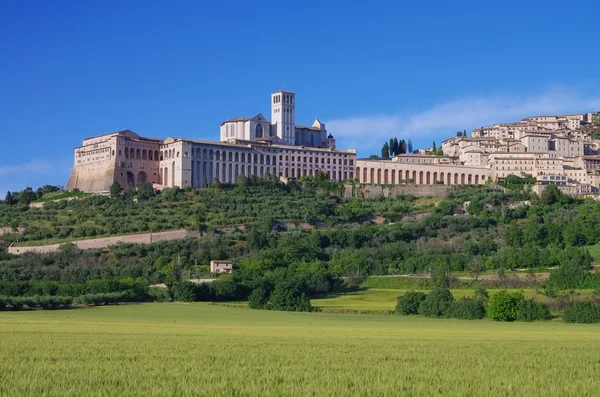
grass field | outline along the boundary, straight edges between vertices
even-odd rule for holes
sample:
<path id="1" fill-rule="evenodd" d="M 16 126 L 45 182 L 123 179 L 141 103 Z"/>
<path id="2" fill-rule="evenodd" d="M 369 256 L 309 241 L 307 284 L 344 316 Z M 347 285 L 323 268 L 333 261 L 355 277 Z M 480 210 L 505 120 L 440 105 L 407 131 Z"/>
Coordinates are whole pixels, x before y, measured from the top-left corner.
<path id="1" fill-rule="evenodd" d="M 346 293 L 329 297 L 311 300 L 312 305 L 323 309 L 365 311 L 387 311 L 394 310 L 398 297 L 409 291 L 400 289 L 374 289 L 370 288 L 351 293 Z M 525 297 L 535 299 L 542 302 L 547 302 L 548 298 L 538 293 L 533 289 L 523 289 Z M 455 299 L 474 295 L 474 290 L 466 289 L 456 289 L 451 291 Z M 579 299 L 589 299 L 592 294 L 592 290 L 579 290 Z M 495 293 L 500 290 L 494 289 L 488 289 L 490 295 Z"/>
<path id="2" fill-rule="evenodd" d="M 489 321 L 434 320 L 417 317 L 341 315 L 314 313 L 291 313 L 259 311 L 205 304 L 170 304 L 164 303 L 103 307 L 77 310 L 0 313 L 0 396 L 168 396 L 415 396 L 419 395 L 502 396 L 596 396 L 600 387 L 600 330 L 599 326 L 570 325 L 554 321 L 542 323 L 496 323 Z"/>

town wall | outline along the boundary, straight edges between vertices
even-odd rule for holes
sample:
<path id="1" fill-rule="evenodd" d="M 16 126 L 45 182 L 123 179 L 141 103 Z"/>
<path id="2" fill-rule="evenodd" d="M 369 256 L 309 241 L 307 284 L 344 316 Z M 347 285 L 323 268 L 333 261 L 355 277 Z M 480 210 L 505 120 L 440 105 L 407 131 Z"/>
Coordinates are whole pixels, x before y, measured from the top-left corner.
<path id="1" fill-rule="evenodd" d="M 362 187 L 358 186 L 354 186 L 354 197 L 362 197 L 366 199 L 370 199 L 382 197 L 394 197 L 400 195 L 410 195 L 416 197 L 444 196 L 452 186 L 444 185 L 404 185 L 387 187 L 385 186 L 375 186 L 371 185 Z M 351 197 L 353 192 L 352 185 L 347 184 L 345 187 L 345 197 Z"/>
<path id="2" fill-rule="evenodd" d="M 162 232 L 119 236 L 75 241 L 71 242 L 79 249 L 83 250 L 90 249 L 100 249 L 109 247 L 121 243 L 148 244 L 163 241 L 181 239 L 191 236 L 200 236 L 197 232 L 181 230 Z M 12 246 L 8 248 L 8 253 L 19 255 L 27 252 L 46 253 L 57 252 L 61 244 L 53 244 L 42 246 Z"/>

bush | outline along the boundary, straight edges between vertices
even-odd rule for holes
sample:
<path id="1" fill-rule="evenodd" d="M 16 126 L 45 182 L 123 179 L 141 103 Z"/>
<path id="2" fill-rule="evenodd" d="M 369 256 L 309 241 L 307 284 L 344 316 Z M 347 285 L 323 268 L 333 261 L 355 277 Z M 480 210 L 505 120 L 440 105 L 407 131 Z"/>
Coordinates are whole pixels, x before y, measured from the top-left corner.
<path id="1" fill-rule="evenodd" d="M 172 298 L 176 301 L 187 302 L 191 302 L 196 301 L 196 284 L 189 282 L 182 282 L 174 285 L 169 289 L 169 293 Z"/>
<path id="2" fill-rule="evenodd" d="M 214 297 L 216 301 L 232 301 L 236 300 L 237 296 L 237 287 L 231 278 L 227 277 L 221 277 L 212 283 L 211 287 L 214 293 Z"/>
<path id="3" fill-rule="evenodd" d="M 517 309 L 517 313 L 516 320 L 521 321 L 527 321 L 527 322 L 539 320 L 547 320 L 551 318 L 551 315 L 547 305 L 543 303 L 534 301 L 533 299 L 523 299 L 519 304 Z"/>
<path id="4" fill-rule="evenodd" d="M 466 298 L 466 297 L 453 302 L 449 309 L 448 316 L 454 318 L 471 320 L 474 319 L 481 319 L 485 317 L 486 313 L 484 304 L 482 300 L 475 297 L 471 298 Z"/>
<path id="5" fill-rule="evenodd" d="M 407 315 L 418 314 L 419 310 L 419 305 L 426 297 L 425 293 L 418 291 L 410 291 L 397 298 L 397 303 L 395 311 L 400 314 Z"/>
<path id="6" fill-rule="evenodd" d="M 487 308 L 488 317 L 496 321 L 515 321 L 517 318 L 519 304 L 523 299 L 523 292 L 511 293 L 505 290 L 503 290 L 491 296 Z"/>
<path id="7" fill-rule="evenodd" d="M 451 293 L 448 289 L 438 287 L 430 291 L 426 296 L 424 300 L 420 303 L 418 313 L 428 317 L 441 317 L 446 315 L 454 299 Z"/>
<path id="8" fill-rule="evenodd" d="M 15 311 L 29 309 L 29 310 L 36 309 L 51 310 L 64 309 L 70 307 L 73 300 L 71 297 L 61 296 L 34 296 L 30 297 L 0 297 L 0 311 L 11 310 Z"/>
<path id="9" fill-rule="evenodd" d="M 148 293 L 148 297 L 150 301 L 159 302 L 167 302 L 171 300 L 171 296 L 170 298 L 167 288 L 163 288 L 153 287 L 154 288 L 150 288 Z"/>
<path id="10" fill-rule="evenodd" d="M 563 316 L 563 320 L 568 323 L 582 323 L 586 324 L 597 323 L 600 319 L 600 306 L 592 302 L 577 302 L 572 306 L 566 309 Z"/>
<path id="11" fill-rule="evenodd" d="M 136 295 L 130 291 L 123 291 L 121 292 L 102 293 L 82 295 L 74 299 L 74 303 L 84 305 L 95 306 L 106 305 L 125 302 L 134 302 L 138 301 Z"/>
<path id="12" fill-rule="evenodd" d="M 295 283 L 282 282 L 276 286 L 270 298 L 268 306 L 271 310 L 294 311 L 311 311 L 312 307 L 310 301 L 299 285 Z"/>
<path id="13" fill-rule="evenodd" d="M 254 309 L 262 309 L 267 308 L 269 297 L 269 291 L 262 287 L 258 287 L 253 290 L 248 299 L 248 304 L 249 308 Z"/>

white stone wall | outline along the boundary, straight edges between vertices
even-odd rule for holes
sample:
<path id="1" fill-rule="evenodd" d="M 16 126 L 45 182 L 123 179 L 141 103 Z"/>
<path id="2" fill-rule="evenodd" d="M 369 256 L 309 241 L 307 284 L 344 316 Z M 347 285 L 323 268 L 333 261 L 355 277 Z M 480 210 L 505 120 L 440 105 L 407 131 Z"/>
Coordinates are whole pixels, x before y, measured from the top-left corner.
<path id="1" fill-rule="evenodd" d="M 439 183 L 450 185 L 463 184 L 484 184 L 490 174 L 490 170 L 486 167 L 474 167 L 452 164 L 440 164 L 424 163 L 418 164 L 393 162 L 388 160 L 373 160 L 359 159 L 357 163 L 356 175 L 361 183 L 395 185 L 405 184 L 428 185 Z"/>

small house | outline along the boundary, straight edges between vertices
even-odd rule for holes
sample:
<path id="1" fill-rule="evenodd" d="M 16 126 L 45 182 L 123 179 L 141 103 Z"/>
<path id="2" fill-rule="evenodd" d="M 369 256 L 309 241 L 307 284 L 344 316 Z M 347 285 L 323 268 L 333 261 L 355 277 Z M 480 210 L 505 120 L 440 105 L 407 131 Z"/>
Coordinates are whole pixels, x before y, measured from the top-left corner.
<path id="1" fill-rule="evenodd" d="M 210 269 L 211 273 L 232 273 L 232 262 L 228 261 L 220 260 L 212 260 L 210 263 Z"/>

